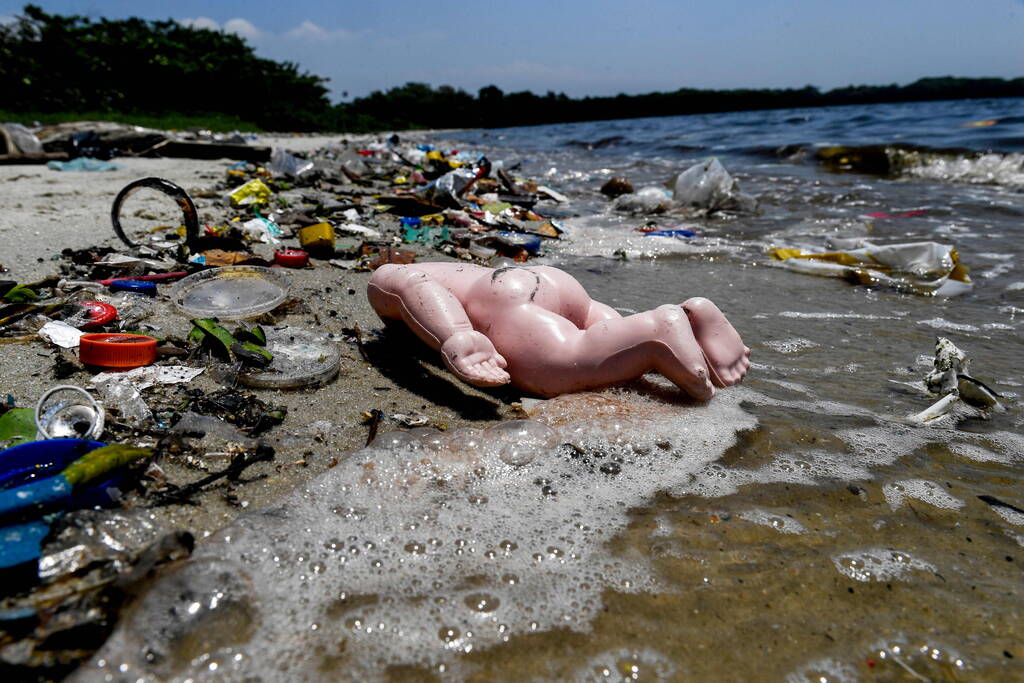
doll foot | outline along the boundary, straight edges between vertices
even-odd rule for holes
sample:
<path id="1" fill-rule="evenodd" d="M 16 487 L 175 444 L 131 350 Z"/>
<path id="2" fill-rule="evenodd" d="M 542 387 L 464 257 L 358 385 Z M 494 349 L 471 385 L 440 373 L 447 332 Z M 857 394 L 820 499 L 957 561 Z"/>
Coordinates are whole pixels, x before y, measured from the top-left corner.
<path id="1" fill-rule="evenodd" d="M 748 371 L 750 363 L 749 359 L 750 349 L 744 345 L 739 335 L 718 308 L 709 299 L 698 297 L 687 300 L 682 306 L 688 317 L 695 337 L 703 351 L 713 383 L 719 387 L 731 386 L 740 382 Z"/>
<path id="2" fill-rule="evenodd" d="M 489 339 L 478 331 L 469 330 L 455 333 L 445 341 L 441 348 L 441 353 L 447 367 L 462 380 L 472 385 L 485 387 L 502 385 L 510 382 L 510 376 L 504 369 L 507 365 L 505 359 L 497 352 Z"/>

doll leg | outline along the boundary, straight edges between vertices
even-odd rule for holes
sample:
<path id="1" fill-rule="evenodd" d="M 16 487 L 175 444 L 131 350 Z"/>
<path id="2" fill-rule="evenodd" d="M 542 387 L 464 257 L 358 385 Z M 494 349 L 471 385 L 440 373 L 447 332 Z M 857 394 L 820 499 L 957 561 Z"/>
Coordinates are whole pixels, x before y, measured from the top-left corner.
<path id="1" fill-rule="evenodd" d="M 423 342 L 440 351 L 446 366 L 462 380 L 478 386 L 496 386 L 509 382 L 508 373 L 504 370 L 506 362 L 486 336 L 474 330 L 462 305 L 449 290 L 424 272 L 410 266 L 388 264 L 379 268 L 371 278 L 368 287 L 368 299 L 382 320 L 403 320 Z"/>
<path id="2" fill-rule="evenodd" d="M 654 310 L 630 316 L 598 321 L 585 330 L 581 330 L 567 319 L 531 303 L 520 303 L 496 312 L 492 319 L 491 336 L 500 352 L 508 362 L 508 370 L 517 386 L 545 396 L 596 388 L 634 379 L 651 370 L 656 370 L 696 399 L 707 400 L 715 393 L 703 353 L 696 340 L 685 312 L 677 305 L 666 305 Z"/>
<path id="3" fill-rule="evenodd" d="M 739 335 L 718 308 L 709 299 L 699 297 L 688 300 L 681 305 L 688 317 L 696 339 L 703 351 L 712 380 L 716 386 L 723 387 L 731 386 L 741 381 L 749 367 L 750 349 L 744 345 Z"/>

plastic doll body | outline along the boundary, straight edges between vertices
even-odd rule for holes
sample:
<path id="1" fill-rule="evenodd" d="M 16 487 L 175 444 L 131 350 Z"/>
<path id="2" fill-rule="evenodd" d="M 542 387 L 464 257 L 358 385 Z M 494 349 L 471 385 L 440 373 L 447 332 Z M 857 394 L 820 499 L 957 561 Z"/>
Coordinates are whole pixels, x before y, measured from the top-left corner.
<path id="1" fill-rule="evenodd" d="M 479 386 L 495 386 L 507 383 L 543 396 L 597 388 L 634 379 L 649 371 L 656 370 L 696 399 L 709 400 L 716 388 L 739 383 L 749 367 L 749 350 L 721 312 L 707 299 L 699 298 L 624 317 L 606 305 L 590 299 L 583 287 L 568 273 L 545 265 L 494 269 L 460 263 L 425 263 L 406 265 L 384 265 L 375 272 L 368 286 L 369 301 L 383 320 L 403 320 L 422 340 L 441 352 L 447 366 L 464 381 Z"/>

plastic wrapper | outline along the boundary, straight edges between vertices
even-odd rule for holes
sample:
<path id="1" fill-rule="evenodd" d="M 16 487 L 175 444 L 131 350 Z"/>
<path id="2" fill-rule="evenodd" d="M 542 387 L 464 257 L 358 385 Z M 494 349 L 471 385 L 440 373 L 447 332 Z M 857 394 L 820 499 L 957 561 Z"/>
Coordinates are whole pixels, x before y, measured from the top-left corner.
<path id="1" fill-rule="evenodd" d="M 122 380 L 112 379 L 100 385 L 104 402 L 107 408 L 115 410 L 120 416 L 120 421 L 131 426 L 141 426 L 152 420 L 152 413 L 142 397 L 140 392 L 132 383 Z"/>
<path id="2" fill-rule="evenodd" d="M 887 245 L 874 245 L 862 240 L 856 240 L 858 248 L 845 251 L 810 253 L 798 249 L 778 248 L 772 251 L 773 257 L 781 261 L 784 267 L 807 274 L 844 278 L 857 284 L 878 285 L 919 294 L 941 296 L 954 296 L 971 290 L 972 284 L 965 267 L 961 265 L 955 248 L 933 242 L 923 242 Z M 852 244 L 849 240 L 842 244 Z"/>
<path id="3" fill-rule="evenodd" d="M 241 207 L 251 205 L 264 205 L 268 204 L 271 196 L 271 191 L 260 179 L 254 179 L 242 185 L 231 192 L 228 196 L 231 205 L 235 207 Z"/>

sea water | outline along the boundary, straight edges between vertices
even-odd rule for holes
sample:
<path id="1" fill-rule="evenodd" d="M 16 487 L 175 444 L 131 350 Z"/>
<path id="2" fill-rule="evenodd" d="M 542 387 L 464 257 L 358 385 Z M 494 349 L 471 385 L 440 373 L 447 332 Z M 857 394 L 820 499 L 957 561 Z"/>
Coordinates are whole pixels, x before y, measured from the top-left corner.
<path id="1" fill-rule="evenodd" d="M 859 106 L 610 121 L 458 133 L 442 144 L 483 153 L 515 174 L 539 178 L 571 198 L 556 210 L 567 233 L 539 261 L 571 271 L 593 295 L 626 314 L 701 294 L 715 300 L 751 347 L 753 364 L 745 382 L 702 405 L 687 400 L 655 376 L 619 389 L 524 403 L 529 419 L 480 430 L 389 432 L 277 506 L 245 515 L 144 596 L 101 653 L 78 674 L 84 678 L 254 680 L 1005 680 L 1024 676 L 1024 525 L 1021 339 L 1024 309 L 1024 99 Z M 946 300 L 780 270 L 768 254 L 774 246 L 824 251 L 826 237 L 854 235 L 885 243 L 934 241 L 955 246 L 975 285 L 969 293 Z M 631 216 L 615 213 L 597 189 L 611 176 L 626 175 L 636 187 L 667 182 L 679 171 L 715 155 L 760 204 L 760 213 L 695 219 L 676 215 Z M 935 400 L 913 387 L 930 368 L 936 336 L 947 336 L 973 359 L 969 371 L 1001 395 L 1002 411 L 960 410 L 925 427 L 906 420 Z M 884 168 L 830 168 L 817 160 L 817 150 L 837 144 L 886 160 Z M 690 239 L 645 236 L 634 229 L 648 223 L 697 231 Z"/>

